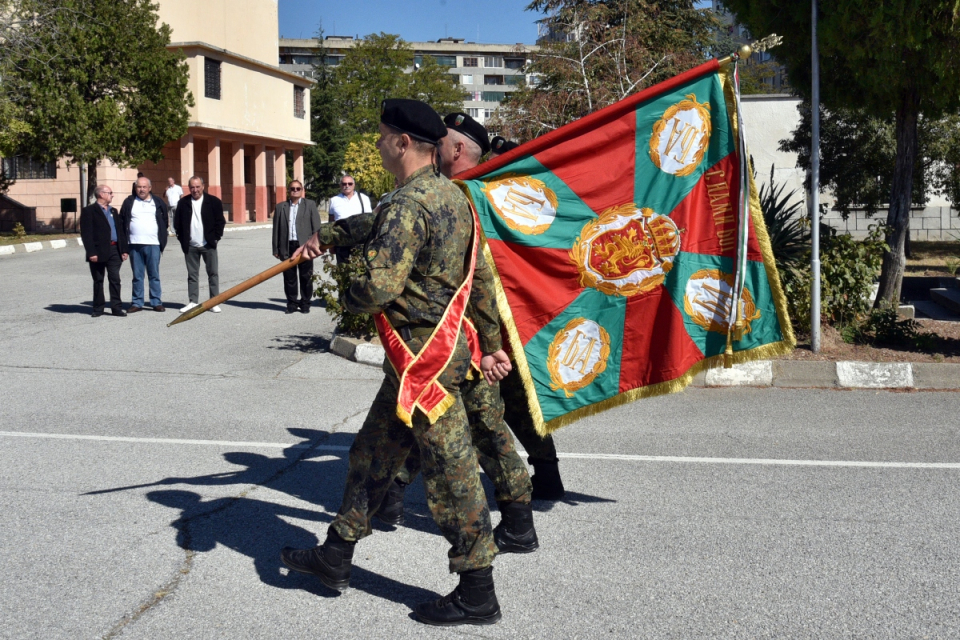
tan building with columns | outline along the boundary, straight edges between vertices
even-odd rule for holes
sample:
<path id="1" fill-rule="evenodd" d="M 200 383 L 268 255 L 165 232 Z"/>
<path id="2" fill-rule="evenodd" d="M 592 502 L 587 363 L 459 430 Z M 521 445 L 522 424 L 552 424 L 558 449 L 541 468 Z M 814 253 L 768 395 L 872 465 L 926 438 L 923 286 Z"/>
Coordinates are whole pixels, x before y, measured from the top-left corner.
<path id="1" fill-rule="evenodd" d="M 138 170 L 152 180 L 154 194 L 162 197 L 170 176 L 187 191 L 187 181 L 193 174 L 204 178 L 208 192 L 223 199 L 229 222 L 265 221 L 277 202 L 286 198 L 287 156 L 292 156 L 293 177 L 303 180 L 303 148 L 310 144 L 309 94 L 313 81 L 278 67 L 278 6 L 276 0 L 159 0 L 159 19 L 173 28 L 170 49 L 183 51 L 190 69 L 189 87 L 196 105 L 189 109 L 189 130 L 183 138 L 168 142 L 163 151 L 163 160 L 124 170 L 103 161 L 98 168 L 98 179 L 114 187 L 116 206 L 129 194 Z M 59 198 L 77 198 L 79 194 L 79 168 L 66 166 L 64 160 L 41 172 L 24 158 L 20 164 L 33 170 L 18 177 L 7 196 L 29 207 L 36 207 L 37 230 L 71 229 L 74 219 L 61 219 Z"/>

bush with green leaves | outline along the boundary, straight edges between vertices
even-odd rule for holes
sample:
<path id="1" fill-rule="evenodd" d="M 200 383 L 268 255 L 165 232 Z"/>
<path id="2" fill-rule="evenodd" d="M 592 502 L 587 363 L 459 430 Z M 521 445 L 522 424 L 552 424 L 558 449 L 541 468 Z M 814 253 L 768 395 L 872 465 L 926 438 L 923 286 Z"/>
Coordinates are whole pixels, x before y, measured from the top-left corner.
<path id="1" fill-rule="evenodd" d="M 845 342 L 856 344 L 866 344 L 883 347 L 903 348 L 918 350 L 928 350 L 932 347 L 935 340 L 934 334 L 920 331 L 921 325 L 913 319 L 901 319 L 896 309 L 890 308 L 872 309 L 869 314 L 861 320 L 850 324 L 842 328 L 841 334 Z"/>
<path id="2" fill-rule="evenodd" d="M 317 286 L 314 294 L 324 302 L 327 313 L 336 321 L 338 333 L 359 337 L 369 337 L 377 333 L 372 315 L 366 314 L 354 314 L 347 309 L 342 300 L 342 296 L 349 288 L 352 282 L 367 271 L 361 251 L 353 251 L 348 262 L 338 265 L 331 254 L 325 254 L 322 258 L 322 272 L 331 276 L 330 280 L 323 279 L 318 275 L 314 276 Z"/>
<path id="3" fill-rule="evenodd" d="M 803 211 L 802 201 L 796 199 L 797 189 L 785 194 L 786 183 L 776 183 L 774 177 L 774 164 L 771 168 L 769 185 L 762 184 L 759 191 L 759 200 L 777 268 L 782 272 L 787 269 L 798 266 L 809 257 L 810 238 L 809 223 Z"/>

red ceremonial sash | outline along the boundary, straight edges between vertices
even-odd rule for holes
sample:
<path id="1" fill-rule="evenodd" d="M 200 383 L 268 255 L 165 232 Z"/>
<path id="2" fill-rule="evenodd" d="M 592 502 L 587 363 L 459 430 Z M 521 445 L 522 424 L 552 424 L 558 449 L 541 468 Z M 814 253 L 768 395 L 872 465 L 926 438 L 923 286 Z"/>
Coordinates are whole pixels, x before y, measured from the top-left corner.
<path id="1" fill-rule="evenodd" d="M 460 330 L 463 325 L 471 351 L 471 358 L 479 368 L 479 343 L 475 328 L 464 316 L 469 300 L 477 254 L 478 234 L 476 213 L 470 205 L 474 223 L 470 246 L 470 262 L 466 278 L 455 293 L 436 328 L 428 338 L 420 352 L 414 355 L 397 331 L 382 312 L 375 314 L 374 319 L 387 357 L 399 377 L 399 387 L 396 414 L 408 426 L 412 426 L 413 411 L 418 407 L 428 418 L 431 425 L 454 404 L 455 398 L 437 380 L 452 358 Z"/>

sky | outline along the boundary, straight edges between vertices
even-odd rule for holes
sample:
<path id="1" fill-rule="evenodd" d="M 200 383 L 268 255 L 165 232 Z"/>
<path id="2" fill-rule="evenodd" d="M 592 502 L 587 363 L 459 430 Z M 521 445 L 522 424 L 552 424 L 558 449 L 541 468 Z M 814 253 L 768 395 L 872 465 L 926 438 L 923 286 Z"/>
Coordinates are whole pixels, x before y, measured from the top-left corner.
<path id="1" fill-rule="evenodd" d="M 443 37 L 460 38 L 470 42 L 506 44 L 535 44 L 537 33 L 536 20 L 542 16 L 524 10 L 531 0 L 398 0 L 390 1 L 356 0 L 279 0 L 279 22 L 280 36 L 288 38 L 313 38 L 321 21 L 325 35 L 362 36 L 381 31 L 400 35 L 404 40 L 414 42 L 435 41 Z"/>

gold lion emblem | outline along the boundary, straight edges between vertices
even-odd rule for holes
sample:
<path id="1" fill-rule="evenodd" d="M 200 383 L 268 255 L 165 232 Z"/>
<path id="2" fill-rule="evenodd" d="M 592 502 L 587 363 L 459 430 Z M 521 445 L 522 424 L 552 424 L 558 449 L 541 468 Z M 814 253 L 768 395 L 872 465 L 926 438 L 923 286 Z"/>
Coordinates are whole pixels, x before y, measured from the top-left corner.
<path id="1" fill-rule="evenodd" d="M 556 335 L 548 350 L 547 365 L 551 379 L 551 390 L 563 389 L 567 398 L 572 397 L 575 392 L 591 384 L 606 368 L 610 352 L 610 338 L 606 330 L 596 322 L 580 317 L 572 320 L 560 331 Z"/>
<path id="2" fill-rule="evenodd" d="M 707 330 L 723 334 L 728 334 L 734 285 L 734 276 L 715 269 L 703 269 L 694 273 L 686 283 L 684 297 L 684 310 L 695 323 Z M 745 287 L 741 300 L 742 316 L 745 322 L 744 333 L 751 332 L 751 321 L 761 318 L 761 313 L 757 310 L 751 293 Z"/>
<path id="3" fill-rule="evenodd" d="M 708 147 L 711 133 L 710 103 L 697 103 L 695 95 L 690 94 L 683 100 L 669 107 L 654 125 L 649 145 L 651 159 L 656 166 L 667 173 L 680 177 L 692 174 L 702 160 Z"/>
<path id="4" fill-rule="evenodd" d="M 581 286 L 596 289 L 608 295 L 630 296 L 650 291 L 662 284 L 680 248 L 680 231 L 671 219 L 648 208 L 639 209 L 633 202 L 605 210 L 599 217 L 585 225 L 570 252 L 570 259 L 578 268 Z"/>
<path id="5" fill-rule="evenodd" d="M 492 206 L 510 229 L 528 235 L 536 235 L 544 233 L 556 219 L 558 204 L 557 195 L 541 181 L 531 177 L 513 173 L 506 173 L 484 184 L 483 191 Z"/>

